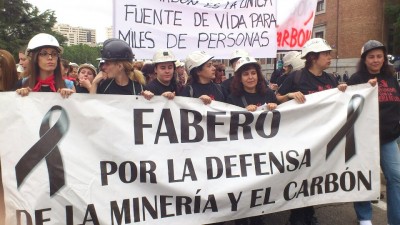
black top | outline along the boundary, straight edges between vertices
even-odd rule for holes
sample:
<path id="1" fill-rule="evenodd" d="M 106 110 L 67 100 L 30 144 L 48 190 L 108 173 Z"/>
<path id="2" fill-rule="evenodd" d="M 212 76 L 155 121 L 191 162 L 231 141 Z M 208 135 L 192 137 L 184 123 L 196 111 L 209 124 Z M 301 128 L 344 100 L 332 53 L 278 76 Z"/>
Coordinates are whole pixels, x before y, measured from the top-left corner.
<path id="1" fill-rule="evenodd" d="M 207 95 L 214 100 L 222 102 L 226 102 L 227 96 L 226 92 L 223 89 L 219 84 L 216 84 L 212 82 L 206 84 L 192 83 L 194 84 L 187 85 L 180 95 L 180 96 L 197 98 L 203 95 Z"/>
<path id="2" fill-rule="evenodd" d="M 140 95 L 143 90 L 143 86 L 139 83 L 135 81 L 129 80 L 128 84 L 124 86 L 121 86 L 116 83 L 114 79 L 107 79 L 100 82 L 97 88 L 97 93 L 100 94 L 110 94 L 131 95 Z"/>
<path id="3" fill-rule="evenodd" d="M 350 78 L 347 83 L 349 85 L 353 85 L 357 84 L 366 83 L 371 79 L 377 77 L 378 83 L 379 115 L 380 140 L 381 144 L 387 143 L 396 139 L 400 136 L 400 123 L 399 125 L 400 117 L 400 88 L 396 78 L 389 75 L 369 74 L 368 72 L 367 74 L 355 73 Z"/>
<path id="4" fill-rule="evenodd" d="M 249 93 L 245 91 L 243 95 L 242 96 L 238 96 L 230 95 L 228 99 L 228 103 L 244 108 L 248 106 L 249 105 L 254 105 L 259 106 L 263 105 L 267 103 L 278 103 L 277 99 L 274 93 L 271 89 L 268 88 L 266 94 L 256 93 Z"/>
<path id="5" fill-rule="evenodd" d="M 284 71 L 283 72 L 283 68 L 279 69 L 274 70 L 272 74 L 271 73 L 270 83 L 278 84 L 277 83 L 277 79 L 282 75 Z"/>
<path id="6" fill-rule="evenodd" d="M 282 75 L 278 78 L 277 79 L 276 83 L 278 86 L 279 87 L 283 84 L 287 77 L 288 77 L 289 73 L 287 73 Z"/>
<path id="7" fill-rule="evenodd" d="M 230 94 L 230 87 L 233 80 L 234 76 L 231 76 L 231 77 L 225 80 L 221 83 L 221 86 L 225 92 L 225 93 Z"/>
<path id="8" fill-rule="evenodd" d="M 89 93 L 89 90 L 87 88 L 83 87 L 78 84 L 75 88 L 76 88 L 76 93 Z"/>
<path id="9" fill-rule="evenodd" d="M 153 94 L 158 96 L 163 94 L 165 92 L 175 92 L 175 95 L 178 95 L 177 90 L 177 86 L 173 79 L 169 85 L 167 86 L 161 83 L 158 79 L 154 79 L 154 80 L 147 84 L 148 85 L 144 88 L 147 90 L 151 91 Z"/>
<path id="10" fill-rule="evenodd" d="M 279 95 L 286 95 L 287 93 L 299 91 L 305 95 L 337 87 L 338 83 L 336 79 L 331 75 L 325 72 L 323 72 L 321 76 L 317 76 L 313 75 L 310 71 L 306 69 L 302 69 L 300 78 L 296 74 L 297 71 L 291 72 L 278 90 Z"/>

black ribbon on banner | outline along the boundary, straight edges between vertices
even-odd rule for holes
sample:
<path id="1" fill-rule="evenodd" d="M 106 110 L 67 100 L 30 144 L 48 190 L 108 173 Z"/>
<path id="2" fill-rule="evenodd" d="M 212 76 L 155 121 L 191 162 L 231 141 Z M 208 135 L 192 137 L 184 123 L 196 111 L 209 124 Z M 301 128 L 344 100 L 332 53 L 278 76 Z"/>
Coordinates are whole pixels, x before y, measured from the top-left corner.
<path id="1" fill-rule="evenodd" d="M 66 133 L 69 127 L 69 119 L 66 111 L 61 106 L 55 105 L 45 115 L 42 121 L 39 132 L 40 138 L 24 155 L 15 166 L 17 183 L 17 187 L 19 188 L 27 177 L 41 161 L 45 158 L 49 175 L 50 191 L 50 196 L 52 196 L 65 185 L 65 180 L 63 163 L 61 154 L 57 145 Z M 60 111 L 61 113 L 59 118 L 54 125 L 50 128 L 50 121 L 51 115 L 56 111 Z"/>
<path id="2" fill-rule="evenodd" d="M 355 144 L 354 129 L 354 125 L 361 112 L 363 108 L 364 102 L 364 97 L 358 94 L 353 95 L 348 105 L 347 121 L 339 131 L 335 135 L 327 145 L 327 149 L 326 160 L 330 156 L 340 141 L 346 136 L 345 153 L 345 163 L 356 154 Z M 357 101 L 360 103 L 357 105 Z"/>

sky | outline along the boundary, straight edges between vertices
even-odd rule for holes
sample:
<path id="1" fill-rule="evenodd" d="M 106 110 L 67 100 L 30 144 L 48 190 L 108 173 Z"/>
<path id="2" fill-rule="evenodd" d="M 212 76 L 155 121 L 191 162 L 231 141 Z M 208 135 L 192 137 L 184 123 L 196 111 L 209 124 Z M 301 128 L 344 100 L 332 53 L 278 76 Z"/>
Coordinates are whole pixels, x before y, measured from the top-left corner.
<path id="1" fill-rule="evenodd" d="M 103 42 L 106 38 L 106 27 L 112 26 L 112 14 L 113 0 L 63 0 L 59 1 L 49 0 L 25 0 L 35 6 L 42 12 L 48 9 L 54 10 L 57 18 L 57 23 L 67 24 L 73 26 L 78 26 L 91 29 L 96 29 L 97 42 Z"/>

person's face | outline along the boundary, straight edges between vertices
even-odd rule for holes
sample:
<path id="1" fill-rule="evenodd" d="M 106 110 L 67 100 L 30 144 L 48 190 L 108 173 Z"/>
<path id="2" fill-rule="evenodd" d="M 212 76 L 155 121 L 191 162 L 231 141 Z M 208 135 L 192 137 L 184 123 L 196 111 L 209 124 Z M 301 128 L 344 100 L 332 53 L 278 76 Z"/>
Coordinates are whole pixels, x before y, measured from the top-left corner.
<path id="1" fill-rule="evenodd" d="M 29 64 L 29 60 L 25 54 L 21 53 L 19 53 L 19 65 L 21 65 L 25 71 L 26 70 L 27 70 Z"/>
<path id="2" fill-rule="evenodd" d="M 119 73 L 119 71 L 118 64 L 115 62 L 109 61 L 105 61 L 105 63 L 104 63 L 102 68 L 105 73 L 107 73 L 107 75 L 110 79 L 111 78 L 115 77 L 115 74 Z"/>
<path id="3" fill-rule="evenodd" d="M 208 82 L 214 79 L 215 79 L 215 70 L 216 70 L 214 66 L 211 61 L 211 59 L 204 64 L 202 68 L 198 73 L 199 78 L 206 82 Z"/>
<path id="4" fill-rule="evenodd" d="M 176 71 L 178 75 L 183 75 L 184 73 L 184 67 L 182 66 L 180 66 L 176 68 Z"/>
<path id="5" fill-rule="evenodd" d="M 57 66 L 57 62 L 59 55 L 58 51 L 56 49 L 50 48 L 44 48 L 40 50 L 38 56 L 38 64 L 41 71 L 49 72 L 53 72 L 56 68 Z"/>
<path id="6" fill-rule="evenodd" d="M 174 71 L 174 63 L 172 62 L 164 62 L 162 63 L 158 63 L 155 67 L 154 69 L 158 80 L 164 83 L 169 83 L 173 77 Z"/>
<path id="7" fill-rule="evenodd" d="M 316 66 L 322 70 L 324 70 L 330 67 L 332 57 L 331 56 L 331 51 L 323 51 L 325 52 L 320 52 L 319 57 L 315 62 Z"/>
<path id="8" fill-rule="evenodd" d="M 379 73 L 384 63 L 384 51 L 381 49 L 374 49 L 367 53 L 365 61 L 366 66 L 369 72 L 374 74 Z"/>
<path id="9" fill-rule="evenodd" d="M 77 73 L 78 69 L 77 67 L 73 67 L 71 73 L 70 71 L 69 76 L 76 79 L 78 76 L 78 71 Z"/>
<path id="10" fill-rule="evenodd" d="M 92 84 L 93 78 L 94 80 L 94 75 L 92 70 L 87 68 L 82 68 L 79 72 L 78 76 L 79 80 L 86 80 L 86 79 L 90 81 Z"/>
<path id="11" fill-rule="evenodd" d="M 241 75 L 241 81 L 245 90 L 255 90 L 256 86 L 258 82 L 257 70 L 253 67 L 252 67 L 247 70 L 243 71 Z"/>

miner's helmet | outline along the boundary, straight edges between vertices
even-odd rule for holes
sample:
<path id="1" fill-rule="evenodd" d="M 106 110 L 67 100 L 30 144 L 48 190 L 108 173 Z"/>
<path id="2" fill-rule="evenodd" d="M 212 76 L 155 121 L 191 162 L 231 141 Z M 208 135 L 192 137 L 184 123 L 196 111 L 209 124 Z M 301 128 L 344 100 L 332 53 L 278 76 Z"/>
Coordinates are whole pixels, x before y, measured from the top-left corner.
<path id="1" fill-rule="evenodd" d="M 166 62 L 176 62 L 176 59 L 174 55 L 171 51 L 172 50 L 158 50 L 154 55 L 152 60 L 154 64 Z"/>
<path id="2" fill-rule="evenodd" d="M 310 52 L 319 53 L 319 52 L 332 51 L 332 49 L 330 45 L 324 39 L 320 38 L 314 38 L 309 40 L 308 40 L 304 45 L 302 49 L 301 58 L 303 58 L 304 59 Z"/>
<path id="3" fill-rule="evenodd" d="M 28 44 L 26 51 L 26 55 L 27 55 L 31 52 L 43 47 L 52 47 L 56 49 L 59 53 L 62 53 L 63 52 L 63 48 L 59 45 L 59 43 L 55 37 L 49 34 L 45 33 L 40 33 L 31 38 Z"/>
<path id="4" fill-rule="evenodd" d="M 188 55 L 185 61 L 186 70 L 187 70 L 189 74 L 193 69 L 198 67 L 202 65 L 213 58 L 215 58 L 214 57 L 207 54 L 203 51 L 194 51 Z"/>
<path id="5" fill-rule="evenodd" d="M 122 40 L 114 38 L 110 38 L 112 39 L 108 39 L 103 43 L 103 47 L 101 50 L 101 58 L 104 60 L 127 60 L 131 61 L 134 59 L 134 55 L 131 48 L 128 43 Z"/>
<path id="6" fill-rule="evenodd" d="M 248 52 L 244 51 L 246 50 L 240 49 L 238 49 L 234 51 L 231 56 L 229 60 L 229 64 L 232 66 L 234 62 L 240 58 L 244 57 L 248 57 L 249 56 Z"/>
<path id="7" fill-rule="evenodd" d="M 247 56 L 249 57 L 242 57 L 238 59 L 234 72 L 236 72 L 243 66 L 248 64 L 252 64 L 257 67 L 260 68 L 260 65 L 254 57 Z"/>
<path id="8" fill-rule="evenodd" d="M 368 40 L 363 46 L 361 50 L 361 57 L 365 57 L 368 53 L 370 51 L 376 49 L 382 49 L 386 55 L 386 48 L 381 42 L 374 40 Z"/>

